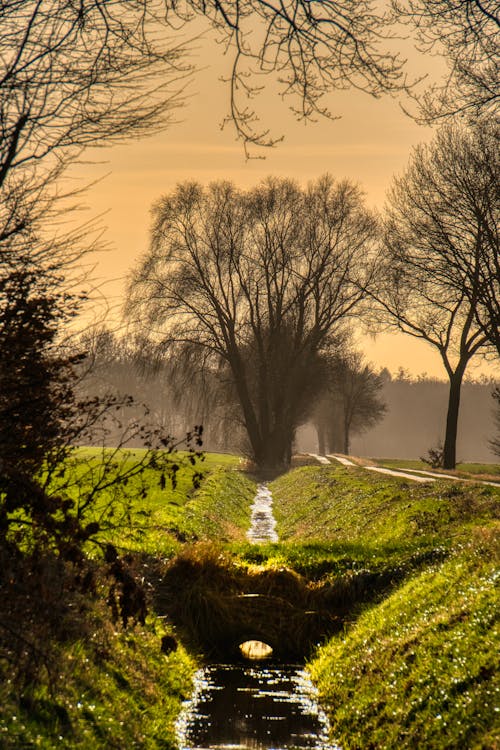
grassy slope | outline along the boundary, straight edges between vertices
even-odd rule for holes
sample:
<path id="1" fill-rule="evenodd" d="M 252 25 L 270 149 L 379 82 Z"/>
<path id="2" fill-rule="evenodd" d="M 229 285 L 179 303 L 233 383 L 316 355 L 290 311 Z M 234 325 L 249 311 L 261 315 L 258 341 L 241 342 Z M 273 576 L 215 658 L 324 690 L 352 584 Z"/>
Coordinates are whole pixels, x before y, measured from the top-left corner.
<path id="1" fill-rule="evenodd" d="M 150 617 L 144 627 L 138 625 L 125 630 L 111 624 L 107 607 L 98 604 L 90 633 L 76 641 L 71 639 L 63 643 L 50 642 L 51 680 L 43 667 L 38 680 L 30 680 L 21 690 L 10 685 L 0 663 L 0 747 L 12 749 L 38 747 L 46 749 L 82 747 L 86 750 L 105 748 L 133 748 L 150 749 L 175 747 L 173 724 L 182 700 L 189 694 L 195 663 L 182 647 L 166 657 L 160 650 L 161 636 L 169 631 L 158 618 Z M 151 488 L 146 498 L 136 500 L 133 520 L 144 525 L 147 521 L 140 511 L 150 510 L 152 527 L 145 535 L 132 541 L 126 536 L 117 537 L 120 547 L 161 556 L 172 554 L 181 547 L 178 536 L 216 539 L 231 538 L 240 539 L 248 526 L 250 501 L 254 494 L 255 484 L 234 469 L 239 465 L 239 457 L 208 454 L 202 466 L 204 475 L 199 491 L 193 491 L 188 469 L 181 472 L 177 488 L 160 489 L 157 477 L 152 473 L 147 479 Z"/>
<path id="2" fill-rule="evenodd" d="M 222 491 L 226 484 L 235 488 L 235 477 L 241 477 L 241 486 L 245 484 L 243 475 L 236 471 L 240 464 L 240 458 L 234 455 L 206 453 L 203 460 L 192 467 L 181 462 L 175 488 L 168 479 L 163 489 L 160 484 L 160 472 L 152 470 L 147 470 L 140 479 L 132 479 L 127 486 L 127 493 L 133 497 L 131 524 L 126 523 L 122 529 L 113 533 L 108 532 L 103 535 L 106 541 L 111 541 L 120 549 L 147 553 L 158 557 L 172 556 L 179 548 L 179 542 L 191 538 L 195 535 L 201 537 L 208 535 L 198 517 L 207 508 L 201 498 L 207 494 L 204 488 L 208 481 L 213 492 Z M 86 471 L 90 463 L 102 460 L 100 450 L 79 449 L 76 454 L 76 458 L 83 458 Z M 136 450 L 122 450 L 127 462 L 131 463 L 140 451 Z M 198 492 L 193 486 L 193 476 L 195 472 L 202 474 L 201 486 Z M 105 497 L 101 502 L 106 503 L 110 498 Z M 237 509 L 233 507 L 233 515 L 237 515 Z M 182 452 L 177 457 L 182 460 Z M 214 481 L 215 474 L 219 478 Z"/>
<path id="3" fill-rule="evenodd" d="M 104 620 L 101 631 L 90 641 L 52 645 L 60 653 L 51 655 L 52 660 L 58 659 L 59 663 L 51 684 L 45 680 L 24 687 L 20 704 L 10 693 L 8 684 L 0 688 L 0 746 L 7 749 L 32 748 L 83 748 L 87 750 L 114 748 L 168 749 L 176 747 L 173 725 L 183 700 L 189 696 L 195 664 L 182 647 L 168 656 L 161 653 L 160 646 L 163 627 L 158 620 L 150 619 L 145 627 L 137 626 L 125 632 L 104 632 L 110 628 Z"/>
<path id="4" fill-rule="evenodd" d="M 304 467 L 273 482 L 273 492 L 280 531 L 289 559 L 305 557 L 305 551 L 298 542 L 302 538 L 310 539 L 308 549 L 318 561 L 323 558 L 342 567 L 349 563 L 372 567 L 384 560 L 404 564 L 419 559 L 412 575 L 376 605 L 369 605 L 352 626 L 320 649 L 310 668 L 329 711 L 333 736 L 344 749 L 380 750 L 398 748 L 498 748 L 500 744 L 498 664 L 499 634 L 498 630 L 499 598 L 495 585 L 498 580 L 498 516 L 500 491 L 493 488 L 444 482 L 424 485 L 375 476 L 361 470 L 332 467 Z M 426 555 L 431 562 L 421 567 Z"/>

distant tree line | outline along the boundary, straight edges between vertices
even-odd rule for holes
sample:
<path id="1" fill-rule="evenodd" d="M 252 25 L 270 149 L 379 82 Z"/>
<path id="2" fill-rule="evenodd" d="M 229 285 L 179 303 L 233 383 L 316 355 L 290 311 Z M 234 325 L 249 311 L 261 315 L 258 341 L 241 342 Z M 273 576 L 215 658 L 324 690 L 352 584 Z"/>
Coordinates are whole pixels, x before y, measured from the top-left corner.
<path id="1" fill-rule="evenodd" d="M 443 427 L 446 417 L 448 385 L 446 381 L 424 376 L 416 378 L 404 372 L 392 376 L 385 370 L 378 374 L 384 382 L 380 395 L 386 405 L 385 418 L 366 433 L 354 435 L 352 439 L 352 454 L 361 456 L 407 458 L 429 458 L 429 450 L 435 450 L 442 454 L 443 444 Z M 493 445 L 500 440 L 500 431 L 498 402 L 492 399 L 496 387 L 494 380 L 481 379 L 475 380 L 468 378 L 462 385 L 462 393 L 457 442 L 457 462 L 468 461 L 493 462 L 498 452 Z M 304 449 L 316 445 L 316 433 L 311 429 L 299 432 L 298 443 Z"/>

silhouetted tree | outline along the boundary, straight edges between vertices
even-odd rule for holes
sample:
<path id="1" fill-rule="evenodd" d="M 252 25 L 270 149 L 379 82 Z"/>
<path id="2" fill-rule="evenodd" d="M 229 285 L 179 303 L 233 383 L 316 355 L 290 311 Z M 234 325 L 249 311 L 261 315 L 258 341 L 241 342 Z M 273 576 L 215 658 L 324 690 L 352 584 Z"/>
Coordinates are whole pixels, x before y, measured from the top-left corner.
<path id="1" fill-rule="evenodd" d="M 304 401 L 309 394 L 316 355 L 346 320 L 353 316 L 375 271 L 369 258 L 377 223 L 363 207 L 358 189 L 347 182 L 337 183 L 325 176 L 302 191 L 292 181 L 271 179 L 244 194 L 229 183 L 216 183 L 205 189 L 194 183 L 181 184 L 173 194 L 162 199 L 155 207 L 151 247 L 135 272 L 130 286 L 128 312 L 143 326 L 156 327 L 165 346 L 193 345 L 203 352 L 204 361 L 214 366 L 222 359 L 230 373 L 254 459 L 263 468 L 285 467 L 289 465 L 293 436 L 304 412 Z"/>
<path id="2" fill-rule="evenodd" d="M 383 378 L 369 365 L 364 363 L 361 352 L 350 351 L 343 353 L 324 356 L 323 363 L 325 370 L 325 384 L 323 392 L 317 402 L 314 411 L 314 421 L 318 434 L 319 453 L 324 454 L 330 452 L 349 454 L 351 435 L 363 433 L 379 422 L 385 413 L 387 407 L 381 398 L 381 391 L 383 387 Z"/>
<path id="3" fill-rule="evenodd" d="M 421 50 L 427 54 L 446 55 L 449 71 L 443 82 L 432 86 L 420 102 L 423 116 L 431 120 L 462 113 L 473 119 L 490 114 L 494 116 L 498 101 L 498 36 L 500 25 L 497 1 L 491 0 L 450 2 L 446 0 L 392 0 L 398 19 L 411 24 L 416 36 L 416 40 Z"/>
<path id="4" fill-rule="evenodd" d="M 124 409 L 131 406 L 131 398 L 105 394 L 98 397 L 78 398 L 76 393 L 82 354 L 64 347 L 58 339 L 59 330 L 74 314 L 79 302 L 58 289 L 59 279 L 47 273 L 39 275 L 36 268 L 27 263 L 0 280 L 0 548 L 12 546 L 26 553 L 30 550 L 53 551 L 74 561 L 82 558 L 83 548 L 88 539 L 123 523 L 129 513 L 131 499 L 147 487 L 140 477 L 148 466 L 174 478 L 178 465 L 171 455 L 174 444 L 173 439 L 149 423 L 145 414 L 138 420 L 127 421 L 120 417 Z M 103 450 L 99 461 L 96 454 L 88 460 L 74 452 L 78 444 L 105 444 L 107 434 L 114 429 L 119 435 L 112 450 Z M 134 441 L 139 441 L 147 449 L 131 459 L 120 449 Z M 134 477 L 135 485 L 128 493 L 127 486 Z M 197 435 L 193 435 L 193 449 L 197 443 Z M 99 503 L 99 515 L 94 512 Z"/>
<path id="5" fill-rule="evenodd" d="M 450 385 L 448 410 L 444 443 L 444 468 L 454 468 L 456 461 L 456 444 L 461 385 L 468 362 L 489 344 L 488 337 L 478 319 L 482 314 L 482 289 L 498 250 L 496 243 L 498 212 L 498 169 L 484 169 L 484 164 L 499 165 L 493 138 L 482 136 L 486 123 L 479 123 L 470 130 L 452 124 L 443 128 L 430 145 L 417 147 L 404 175 L 394 180 L 387 211 L 384 266 L 386 279 L 385 293 L 378 296 L 384 320 L 395 328 L 429 343 L 439 352 L 448 376 Z"/>

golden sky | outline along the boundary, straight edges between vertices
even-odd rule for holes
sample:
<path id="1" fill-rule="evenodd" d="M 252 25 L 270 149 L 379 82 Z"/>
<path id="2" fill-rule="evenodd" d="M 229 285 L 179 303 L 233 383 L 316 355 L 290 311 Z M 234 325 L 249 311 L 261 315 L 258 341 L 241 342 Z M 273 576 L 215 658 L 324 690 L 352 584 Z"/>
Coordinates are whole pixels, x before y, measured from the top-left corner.
<path id="1" fill-rule="evenodd" d="M 116 312 L 122 305 L 127 274 L 148 245 L 149 213 L 152 204 L 163 194 L 172 190 L 178 181 L 194 179 L 204 184 L 217 179 L 230 179 L 242 187 L 251 187 L 269 174 L 291 177 L 302 183 L 328 172 L 339 178 L 347 177 L 362 186 L 369 207 L 382 208 L 385 194 L 393 175 L 404 169 L 413 145 L 432 138 L 432 129 L 419 125 L 404 113 L 398 101 L 389 97 L 377 99 L 357 91 L 343 92 L 331 96 L 327 103 L 332 113 L 342 115 L 340 120 L 322 120 L 309 124 L 298 123 L 269 83 L 259 106 L 263 124 L 277 136 L 284 135 L 284 141 L 263 154 L 265 159 L 246 160 L 244 150 L 230 126 L 220 129 L 228 109 L 228 87 L 220 79 L 227 66 L 220 47 L 208 44 L 200 47 L 194 61 L 201 69 L 189 84 L 185 105 L 174 113 L 176 121 L 162 133 L 142 141 L 92 152 L 90 159 L 97 161 L 74 171 L 84 181 L 101 180 L 89 189 L 86 200 L 90 216 L 104 213 L 103 222 L 107 227 L 105 237 L 110 250 L 97 256 L 95 275 L 110 306 L 109 319 L 116 318 Z M 439 358 L 430 346 L 404 335 L 383 335 L 374 340 L 364 337 L 360 341 L 368 359 L 378 367 L 386 366 L 393 372 L 401 366 L 416 374 L 424 372 L 444 378 L 444 371 Z M 417 73 L 423 72 L 423 66 L 443 68 L 442 60 L 414 58 L 413 70 Z"/>

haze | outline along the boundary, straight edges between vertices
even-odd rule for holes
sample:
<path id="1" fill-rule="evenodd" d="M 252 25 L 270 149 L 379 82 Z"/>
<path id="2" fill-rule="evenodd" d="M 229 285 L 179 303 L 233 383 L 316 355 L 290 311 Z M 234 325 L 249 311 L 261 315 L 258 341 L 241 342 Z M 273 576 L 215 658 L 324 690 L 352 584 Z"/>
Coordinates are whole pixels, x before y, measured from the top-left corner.
<path id="1" fill-rule="evenodd" d="M 126 278 L 135 262 L 147 248 L 151 205 L 164 194 L 170 192 L 179 181 L 195 180 L 205 184 L 215 180 L 228 179 L 245 188 L 251 187 L 270 174 L 294 178 L 302 184 L 326 172 L 338 178 L 346 177 L 360 184 L 370 207 L 381 209 L 392 176 L 404 170 L 413 145 L 431 139 L 433 130 L 419 125 L 404 113 L 399 102 L 387 96 L 377 99 L 357 91 L 339 92 L 327 101 L 332 114 L 342 116 L 336 120 L 323 119 L 306 125 L 297 122 L 266 78 L 266 91 L 257 103 L 263 126 L 270 128 L 273 135 L 285 137 L 275 148 L 253 151 L 254 158 L 247 160 L 241 143 L 236 141 L 232 124 L 221 127 L 228 110 L 228 87 L 221 79 L 227 72 L 227 59 L 221 55 L 222 50 L 209 41 L 199 42 L 196 63 L 199 69 L 187 87 L 184 107 L 174 113 L 175 122 L 162 134 L 124 146 L 95 150 L 85 157 L 91 161 L 73 171 L 81 184 L 100 180 L 89 189 L 86 202 L 91 216 L 104 214 L 108 252 L 96 254 L 95 276 L 105 303 L 95 310 L 97 320 L 105 314 L 108 325 L 119 326 Z M 415 374 L 425 373 L 444 378 L 442 363 L 432 348 L 407 336 L 386 333 L 375 339 L 361 335 L 359 342 L 368 359 L 378 367 L 387 367 L 392 373 L 403 367 Z M 421 56 L 405 41 L 410 73 L 415 77 L 445 69 L 441 58 Z M 478 359 L 471 363 L 469 376 L 493 375 L 499 368 Z"/>

